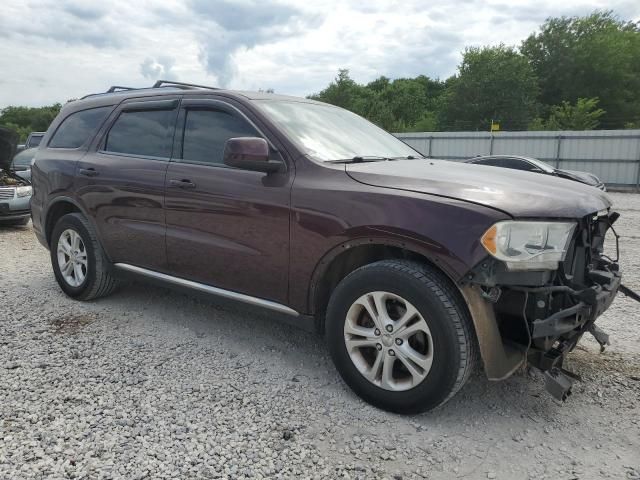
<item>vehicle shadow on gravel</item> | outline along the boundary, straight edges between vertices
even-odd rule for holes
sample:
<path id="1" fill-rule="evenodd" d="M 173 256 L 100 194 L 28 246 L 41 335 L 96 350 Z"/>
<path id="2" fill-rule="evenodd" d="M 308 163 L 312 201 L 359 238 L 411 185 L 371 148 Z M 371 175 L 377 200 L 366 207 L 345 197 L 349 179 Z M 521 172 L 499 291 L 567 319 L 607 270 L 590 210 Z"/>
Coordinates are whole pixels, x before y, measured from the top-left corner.
<path id="1" fill-rule="evenodd" d="M 290 324 L 295 318 L 225 300 L 176 291 L 160 286 L 135 282 L 124 283 L 112 296 L 89 303 L 79 304 L 66 299 L 62 293 L 50 291 L 58 286 L 48 277 L 33 280 L 31 288 L 46 290 L 77 307 L 78 315 L 62 318 L 53 327 L 58 334 L 74 334 L 101 321 L 126 322 L 136 334 L 153 330 L 183 332 L 175 335 L 176 341 L 185 341 L 184 329 L 190 332 L 187 336 L 189 342 L 196 342 L 204 348 L 218 348 L 224 344 L 224 349 L 237 356 L 245 367 L 257 369 L 267 367 L 283 372 L 279 382 L 297 382 L 308 390 L 305 396 L 312 404 L 331 406 L 357 405 L 352 411 L 355 419 L 377 415 L 380 411 L 360 400 L 341 380 L 331 361 L 322 336 L 305 331 Z M 423 426 L 455 424 L 466 420 L 471 412 L 483 422 L 498 424 L 520 418 L 530 422 L 543 424 L 549 421 L 562 421 L 568 407 L 583 405 L 588 400 L 585 391 L 594 389 L 599 380 L 613 372 L 617 372 L 625 362 L 608 351 L 601 356 L 593 345 L 578 348 L 570 358 L 569 368 L 586 376 L 586 382 L 597 382 L 595 387 L 584 383 L 577 383 L 574 394 L 565 405 L 555 401 L 545 391 L 541 376 L 521 370 L 507 380 L 500 382 L 489 382 L 482 372 L 476 372 L 464 388 L 446 404 L 432 412 L 410 417 Z M 637 362 L 627 362 L 626 372 L 629 376 L 640 375 Z M 120 334 L 127 335 L 127 329 L 119 328 Z M 384 414 L 393 419 L 396 415 Z"/>
<path id="2" fill-rule="evenodd" d="M 24 225 L 14 225 L 6 223 L 0 222 L 0 236 L 10 233 L 23 231 L 27 231 L 32 229 L 31 223 Z"/>
<path id="3" fill-rule="evenodd" d="M 221 299 L 212 299 L 174 291 L 162 287 L 134 282 L 125 285 L 111 297 L 97 301 L 94 305 L 130 311 L 140 322 L 153 322 L 160 328 L 187 328 L 197 340 L 206 344 L 209 339 L 224 343 L 226 348 L 245 359 L 252 359 L 248 368 L 260 368 L 268 364 L 279 370 L 291 373 L 284 381 L 301 382 L 319 398 L 310 401 L 328 404 L 340 404 L 357 403 L 362 413 L 353 415 L 366 417 L 377 410 L 363 402 L 342 382 L 330 359 L 322 336 L 302 330 L 283 321 L 292 319 L 275 313 Z M 555 401 L 545 392 L 542 376 L 521 369 L 513 377 L 501 382 L 489 382 L 482 372 L 477 372 L 464 388 L 444 406 L 432 412 L 410 417 L 425 425 L 435 422 L 442 424 L 461 422 L 471 410 L 483 420 L 498 423 L 520 418 L 537 423 L 563 419 L 565 405 Z M 590 350 L 587 355 L 577 355 L 570 365 L 580 372 L 592 356 Z M 579 391 L 569 402 L 581 403 Z M 257 350 L 266 355 L 262 359 L 256 356 Z"/>

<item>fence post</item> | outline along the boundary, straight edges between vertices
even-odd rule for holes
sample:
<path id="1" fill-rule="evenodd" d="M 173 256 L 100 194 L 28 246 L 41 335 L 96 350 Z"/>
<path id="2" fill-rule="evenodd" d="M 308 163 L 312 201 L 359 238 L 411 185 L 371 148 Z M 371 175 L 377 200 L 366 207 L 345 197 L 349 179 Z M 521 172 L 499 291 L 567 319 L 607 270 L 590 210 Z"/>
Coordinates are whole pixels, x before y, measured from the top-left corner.
<path id="1" fill-rule="evenodd" d="M 489 154 L 490 155 L 494 154 L 493 153 L 494 135 L 492 132 L 490 136 Z"/>
<path id="2" fill-rule="evenodd" d="M 640 192 L 640 136 L 638 139 L 638 156 L 636 164 L 637 165 L 636 180 L 636 191 Z"/>
<path id="3" fill-rule="evenodd" d="M 561 145 L 562 135 L 558 133 L 557 138 L 557 143 L 556 154 L 555 163 L 556 163 L 555 167 L 559 169 L 560 163 L 560 159 Z"/>
<path id="4" fill-rule="evenodd" d="M 433 136 L 429 136 L 428 139 L 429 140 L 428 147 L 428 151 L 427 158 L 431 158 L 432 156 L 432 148 Z"/>

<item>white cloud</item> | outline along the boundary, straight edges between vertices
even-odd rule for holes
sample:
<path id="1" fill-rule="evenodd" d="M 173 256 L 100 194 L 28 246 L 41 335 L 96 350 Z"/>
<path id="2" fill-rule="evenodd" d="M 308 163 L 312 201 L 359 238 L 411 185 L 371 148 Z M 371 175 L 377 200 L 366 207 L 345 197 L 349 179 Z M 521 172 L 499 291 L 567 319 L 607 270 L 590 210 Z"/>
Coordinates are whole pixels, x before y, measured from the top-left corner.
<path id="1" fill-rule="evenodd" d="M 367 82 L 381 75 L 393 78 L 420 74 L 444 78 L 454 73 L 464 46 L 502 43 L 517 44 L 535 29 L 548 16 L 588 14 L 595 9 L 612 9 L 626 19 L 640 20 L 640 4 L 635 0 L 608 1 L 604 0 L 524 0 L 520 2 L 468 0 L 446 2 L 392 1 L 325 0 L 318 2 L 291 0 L 268 2 L 257 0 L 177 0 L 128 2 L 112 0 L 93 2 L 77 0 L 10 0 L 3 3 L 0 27 L 0 105 L 42 105 L 105 90 L 111 85 L 144 86 L 159 78 L 164 78 L 245 89 L 274 88 L 276 92 L 304 95 L 319 91 L 334 78 L 339 68 L 348 68 L 356 81 Z"/>

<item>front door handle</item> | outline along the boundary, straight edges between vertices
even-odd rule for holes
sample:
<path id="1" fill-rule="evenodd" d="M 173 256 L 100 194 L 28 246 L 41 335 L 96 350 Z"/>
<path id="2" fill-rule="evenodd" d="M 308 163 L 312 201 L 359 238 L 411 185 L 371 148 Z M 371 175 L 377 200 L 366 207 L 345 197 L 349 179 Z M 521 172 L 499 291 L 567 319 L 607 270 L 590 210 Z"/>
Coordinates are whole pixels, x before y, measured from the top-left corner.
<path id="1" fill-rule="evenodd" d="M 169 182 L 170 187 L 176 187 L 185 189 L 186 188 L 195 188 L 196 184 L 187 179 L 178 180 L 173 179 L 169 180 Z"/>
<path id="2" fill-rule="evenodd" d="M 78 170 L 80 174 L 85 176 L 92 177 L 97 176 L 99 173 L 93 168 L 88 168 L 86 169 L 82 168 Z"/>

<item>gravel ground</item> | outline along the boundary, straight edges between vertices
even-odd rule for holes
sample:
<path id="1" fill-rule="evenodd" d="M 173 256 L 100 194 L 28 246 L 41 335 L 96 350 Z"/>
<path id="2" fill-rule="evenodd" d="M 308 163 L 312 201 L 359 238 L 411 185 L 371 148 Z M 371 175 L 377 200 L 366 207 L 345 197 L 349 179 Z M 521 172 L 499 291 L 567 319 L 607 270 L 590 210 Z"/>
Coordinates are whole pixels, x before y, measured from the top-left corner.
<path id="1" fill-rule="evenodd" d="M 477 374 L 455 398 L 437 411 L 417 416 L 400 416 L 379 411 L 359 400 L 340 380 L 319 337 L 273 321 L 273 314 L 192 297 L 153 286 L 131 283 L 111 297 L 90 303 L 78 303 L 65 297 L 54 282 L 47 253 L 28 228 L 0 228 L 0 478 L 413 478 L 533 478 L 537 479 L 640 478 L 640 306 L 620 295 L 598 324 L 611 334 L 612 346 L 602 355 L 593 339 L 587 337 L 570 359 L 569 367 L 584 376 L 568 402 L 560 405 L 544 392 L 540 377 L 521 372 L 505 382 L 491 383 Z M 611 194 L 622 216 L 619 222 L 625 283 L 640 292 L 640 195 Z"/>

